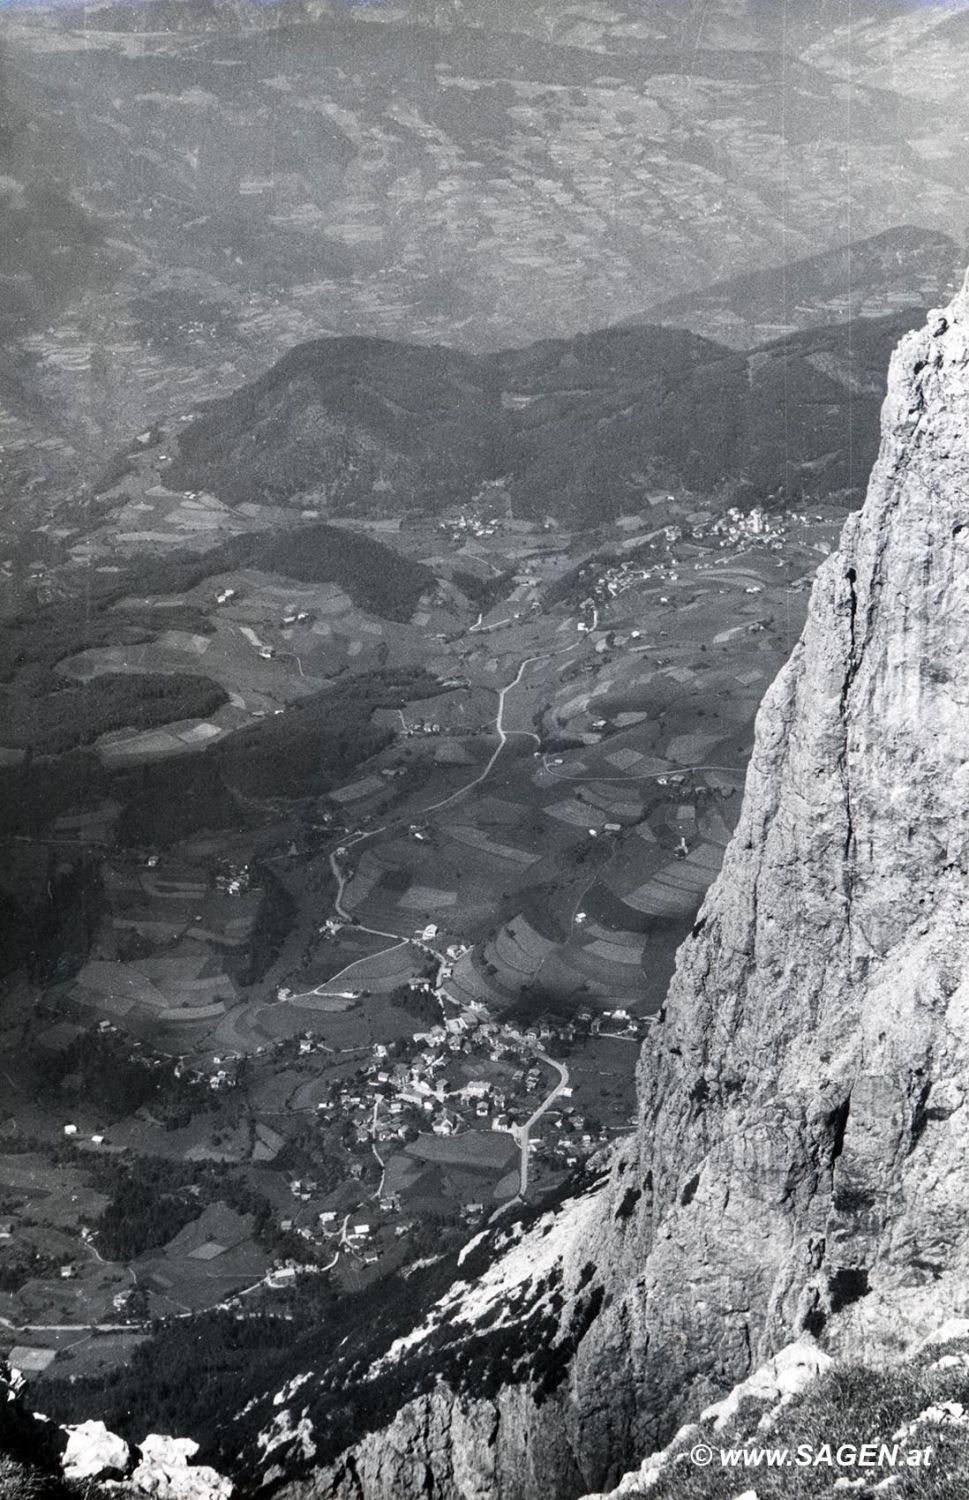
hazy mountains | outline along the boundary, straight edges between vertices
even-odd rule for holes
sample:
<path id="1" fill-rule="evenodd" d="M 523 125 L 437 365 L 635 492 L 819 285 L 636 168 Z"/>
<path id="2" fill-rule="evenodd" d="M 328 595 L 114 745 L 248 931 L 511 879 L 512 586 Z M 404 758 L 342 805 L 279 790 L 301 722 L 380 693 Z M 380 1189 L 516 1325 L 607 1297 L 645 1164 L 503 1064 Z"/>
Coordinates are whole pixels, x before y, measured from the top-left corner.
<path id="1" fill-rule="evenodd" d="M 964 28 L 950 7 L 878 7 L 856 8 L 850 33 L 847 6 L 689 5 L 415 4 L 224 8 L 183 4 L 5 14 L 8 86 L 34 143 L 33 157 L 8 159 L 9 193 L 22 192 L 40 144 L 64 206 L 43 219 L 53 255 L 74 268 L 69 299 L 30 286 L 10 304 L 27 318 L 15 346 L 49 434 L 97 455 L 158 414 L 240 384 L 300 341 L 324 334 L 355 333 L 490 350 L 607 325 L 756 268 L 785 264 L 906 223 L 961 239 L 965 214 L 960 152 L 967 122 L 962 94 L 948 86 L 965 57 Z M 926 266 L 894 277 L 906 294 L 934 278 L 941 242 L 933 241 Z M 823 290 L 825 306 L 847 295 L 847 261 L 839 260 Z M 753 324 L 802 322 L 781 299 L 778 308 L 755 305 Z M 89 235 L 101 235 L 95 279 L 78 274 Z"/>
<path id="2" fill-rule="evenodd" d="M 964 252 L 947 234 L 902 225 L 883 233 L 778 267 L 750 272 L 653 306 L 639 318 L 628 319 L 630 324 L 671 324 L 682 326 L 736 348 L 749 348 L 766 340 L 818 325 L 887 315 L 909 305 L 923 306 L 946 301 L 962 280 Z"/>

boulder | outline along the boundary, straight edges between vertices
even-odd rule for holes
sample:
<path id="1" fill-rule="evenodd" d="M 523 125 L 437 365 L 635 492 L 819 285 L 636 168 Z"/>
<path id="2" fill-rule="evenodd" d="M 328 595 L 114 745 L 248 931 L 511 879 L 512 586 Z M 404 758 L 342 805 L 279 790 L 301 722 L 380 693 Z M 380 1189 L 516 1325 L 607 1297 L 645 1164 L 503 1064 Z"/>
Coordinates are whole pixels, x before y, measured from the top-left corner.
<path id="1" fill-rule="evenodd" d="M 130 1452 L 127 1442 L 108 1430 L 102 1421 L 90 1420 L 67 1428 L 67 1444 L 60 1461 L 65 1478 L 76 1480 L 100 1478 L 122 1474 L 128 1469 Z"/>
<path id="2" fill-rule="evenodd" d="M 136 1495 L 150 1496 L 155 1500 L 229 1500 L 233 1492 L 233 1484 L 209 1466 L 190 1466 L 190 1459 L 197 1453 L 199 1445 L 193 1440 L 150 1433 L 140 1445 L 141 1460 L 130 1477 Z"/>

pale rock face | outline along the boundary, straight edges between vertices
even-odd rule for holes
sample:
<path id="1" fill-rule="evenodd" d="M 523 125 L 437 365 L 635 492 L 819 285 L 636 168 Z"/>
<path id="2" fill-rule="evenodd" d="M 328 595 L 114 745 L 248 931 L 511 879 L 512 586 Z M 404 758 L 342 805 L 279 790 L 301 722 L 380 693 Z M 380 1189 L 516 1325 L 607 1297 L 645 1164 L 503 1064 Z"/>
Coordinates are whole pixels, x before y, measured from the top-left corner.
<path id="1" fill-rule="evenodd" d="M 128 1445 L 124 1440 L 109 1431 L 102 1421 L 91 1420 L 67 1428 L 67 1444 L 61 1459 L 62 1469 L 66 1478 L 77 1480 L 94 1478 L 115 1472 L 125 1472 L 130 1456 Z"/>
<path id="2" fill-rule="evenodd" d="M 233 1492 L 232 1483 L 207 1466 L 187 1468 L 159 1463 L 138 1466 L 132 1475 L 130 1487 L 123 1492 L 133 1500 L 143 1496 L 159 1500 L 229 1500 Z"/>
<path id="3" fill-rule="evenodd" d="M 916 1352 L 948 1343 L 969 1338 L 969 1319 L 961 1318 L 949 1318 L 942 1325 L 917 1344 Z"/>
<path id="4" fill-rule="evenodd" d="M 946 1401 L 926 1408 L 915 1418 L 898 1429 L 892 1436 L 893 1441 L 908 1442 L 916 1438 L 921 1428 L 934 1426 L 969 1427 L 969 1418 L 962 1403 L 955 1401 Z"/>
<path id="5" fill-rule="evenodd" d="M 26 1391 L 26 1380 L 22 1372 L 9 1366 L 5 1361 L 0 1364 L 0 1395 L 5 1403 L 15 1403 L 22 1400 Z"/>
<path id="6" fill-rule="evenodd" d="M 231 1482 L 207 1466 L 189 1466 L 200 1445 L 195 1440 L 151 1434 L 140 1444 L 140 1461 L 128 1476 L 132 1456 L 128 1444 L 97 1419 L 62 1429 L 45 1416 L 23 1411 L 24 1377 L 0 1360 L 0 1400 L 7 1408 L 0 1426 L 4 1440 L 16 1439 L 42 1473 L 61 1468 L 65 1478 L 74 1481 L 98 1480 L 97 1490 L 125 1500 L 231 1500 L 234 1488 Z M 126 1478 L 109 1477 L 121 1473 Z"/>
<path id="7" fill-rule="evenodd" d="M 190 1438 L 176 1438 L 160 1434 L 148 1434 L 139 1445 L 142 1463 L 164 1463 L 176 1467 L 186 1467 L 199 1449 L 199 1443 Z"/>
<path id="8" fill-rule="evenodd" d="M 716 1432 L 722 1431 L 736 1414 L 745 1398 L 752 1398 L 773 1404 L 785 1402 L 802 1393 L 817 1376 L 832 1366 L 833 1361 L 811 1341 L 802 1339 L 786 1347 L 760 1367 L 744 1381 L 735 1386 L 726 1398 L 707 1407 L 700 1415 L 701 1422 L 712 1422 Z"/>
<path id="9" fill-rule="evenodd" d="M 190 1460 L 198 1450 L 198 1442 L 150 1433 L 140 1445 L 141 1461 L 132 1473 L 130 1483 L 133 1495 L 151 1497 L 155 1500 L 231 1500 L 233 1484 L 208 1466 L 190 1467 Z"/>
<path id="10" fill-rule="evenodd" d="M 440 1500 L 556 1500 L 606 1487 L 669 1439 L 674 1429 L 806 1331 L 832 1355 L 885 1363 L 911 1349 L 927 1326 L 969 1317 L 969 1164 L 965 1152 L 969 1048 L 969 296 L 965 290 L 901 344 L 892 361 L 879 455 L 864 508 L 844 528 L 840 549 L 819 571 L 803 636 L 762 704 L 740 823 L 690 939 L 681 948 L 664 1015 L 640 1057 L 638 1132 L 614 1151 L 610 1180 L 583 1215 L 569 1210 L 550 1234 L 534 1235 L 512 1255 L 556 1258 L 562 1277 L 564 1330 L 592 1266 L 604 1297 L 552 1397 L 538 1401 L 525 1380 L 484 1401 L 439 1388 L 403 1407 L 389 1426 L 286 1494 L 366 1500 L 416 1500 L 431 1473 Z M 408 1346 L 393 1355 L 406 1375 Z"/>
<path id="11" fill-rule="evenodd" d="M 291 1456 L 295 1453 L 304 1460 L 311 1460 L 315 1455 L 316 1449 L 313 1440 L 313 1427 L 305 1410 L 295 1422 L 290 1408 L 277 1412 L 269 1428 L 256 1440 L 264 1463 L 277 1449 L 284 1448 Z M 274 1406 L 282 1405 L 285 1400 L 290 1398 L 307 1377 L 299 1376 L 289 1382 L 287 1386 L 273 1398 Z M 265 1483 L 286 1475 L 284 1468 L 277 1463 L 265 1468 L 263 1477 Z"/>

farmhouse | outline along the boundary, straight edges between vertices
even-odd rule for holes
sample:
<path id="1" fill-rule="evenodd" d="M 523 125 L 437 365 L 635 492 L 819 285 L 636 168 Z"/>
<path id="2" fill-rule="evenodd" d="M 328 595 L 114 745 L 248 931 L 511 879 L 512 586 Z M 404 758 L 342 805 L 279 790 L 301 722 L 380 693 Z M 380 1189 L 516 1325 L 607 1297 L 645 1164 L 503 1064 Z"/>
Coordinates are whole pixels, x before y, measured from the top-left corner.
<path id="1" fill-rule="evenodd" d="M 470 1080 L 459 1092 L 460 1097 L 467 1100 L 474 1099 L 484 1099 L 491 1093 L 491 1085 L 483 1080 Z"/>

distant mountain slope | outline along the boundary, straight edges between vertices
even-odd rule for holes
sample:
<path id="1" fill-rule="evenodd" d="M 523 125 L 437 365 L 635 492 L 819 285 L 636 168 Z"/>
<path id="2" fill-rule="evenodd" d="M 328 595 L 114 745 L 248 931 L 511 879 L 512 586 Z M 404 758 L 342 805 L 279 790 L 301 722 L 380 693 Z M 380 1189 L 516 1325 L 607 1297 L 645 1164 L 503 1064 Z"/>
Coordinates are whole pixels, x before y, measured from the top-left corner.
<path id="1" fill-rule="evenodd" d="M 103 287 L 113 259 L 106 247 L 103 228 L 76 195 L 64 158 L 62 134 L 31 108 L 30 92 L 0 41 L 0 456 L 0 513 L 5 521 L 23 524 L 30 499 L 40 503 L 43 491 L 59 482 L 69 484 L 78 471 L 80 435 L 67 413 L 55 410 L 29 340 L 51 324 L 66 307 Z"/>
<path id="2" fill-rule="evenodd" d="M 425 502 L 431 510 L 493 472 L 501 431 L 500 375 L 490 362 L 453 351 L 372 339 L 339 338 L 298 345 L 259 379 L 209 409 L 180 436 L 178 459 L 168 475 L 168 485 L 207 489 L 232 503 L 269 498 L 286 499 L 311 491 L 336 508 L 366 508 L 369 499 L 383 498 L 387 484 L 412 503 Z"/>
<path id="3" fill-rule="evenodd" d="M 213 575 L 253 567 L 285 579 L 339 585 L 359 608 L 393 621 L 408 621 L 423 594 L 434 589 L 434 572 L 370 538 L 320 524 L 295 526 L 273 535 L 243 533 L 204 553 L 181 550 L 96 577 L 82 598 L 60 601 L 22 616 L 0 621 L 0 712 L 5 744 L 41 755 L 59 755 L 117 729 L 145 729 L 177 721 L 203 718 L 215 712 L 228 698 L 224 687 L 203 674 L 177 671 L 110 672 L 80 683 L 67 680 L 58 667 L 65 657 L 86 649 L 133 646 L 156 640 L 163 630 L 181 627 L 199 632 L 212 631 L 204 613 L 190 606 L 161 618 L 146 605 L 122 601 L 187 591 Z M 274 719 L 248 735 L 247 744 L 264 743 Z M 357 764 L 340 746 L 341 764 Z M 320 735 L 315 734 L 313 754 L 319 761 Z M 292 733 L 294 714 L 288 716 L 286 730 Z"/>
<path id="4" fill-rule="evenodd" d="M 946 300 L 961 282 L 965 253 L 951 237 L 941 232 L 905 225 L 778 267 L 755 271 L 649 307 L 642 315 L 625 320 L 628 326 L 674 324 L 737 348 L 751 348 L 771 337 L 780 337 L 799 329 L 861 317 L 887 316 L 908 307 L 921 309 Z"/>
<path id="5" fill-rule="evenodd" d="M 613 329 L 490 356 L 356 338 L 313 341 L 291 352 L 260 379 L 210 406 L 182 432 L 166 484 L 210 491 L 230 503 L 312 501 L 342 513 L 435 511 L 450 503 L 466 504 L 484 481 L 504 480 L 504 500 L 518 516 L 560 516 L 590 523 L 636 508 L 654 490 L 677 486 L 763 500 L 820 496 L 861 488 L 874 455 L 888 353 L 912 319 L 906 315 L 808 331 L 748 353 L 735 352 L 683 330 L 664 328 Z"/>
<path id="6" fill-rule="evenodd" d="M 50 303 L 31 264 L 11 292 L 48 312 L 29 344 L 59 435 L 99 458 L 163 413 L 176 389 L 186 405 L 233 389 L 302 339 L 344 333 L 455 345 L 479 352 L 606 325 L 727 278 L 832 248 L 850 231 L 859 238 L 905 222 L 959 237 L 964 219 L 965 94 L 950 83 L 965 72 L 961 33 L 923 6 L 915 28 L 905 6 L 832 0 L 822 4 L 601 0 L 565 7 L 557 0 L 409 0 L 380 4 L 314 3 L 302 5 L 184 4 L 5 10 L 4 34 L 23 99 L 70 200 L 106 229 L 111 284 L 90 287 L 79 274 L 87 253 L 78 224 L 79 256 L 51 263 Z M 42 432 L 30 452 L 33 473 L 50 471 Z M 30 260 L 46 258 L 43 241 L 24 234 Z M 946 100 L 932 94 L 933 78 L 945 76 Z M 61 305 L 62 275 L 74 290 Z"/>
<path id="7" fill-rule="evenodd" d="M 62 305 L 90 284 L 102 249 L 103 232 L 73 195 L 56 132 L 32 115 L 24 83 L 0 49 L 0 215 L 4 227 L 0 238 L 0 341 L 49 320 Z"/>
<path id="8" fill-rule="evenodd" d="M 857 83 L 888 90 L 904 98 L 919 98 L 944 111 L 950 103 L 961 110 L 965 97 L 964 51 L 969 40 L 969 5 L 966 0 L 935 0 L 935 4 L 910 0 L 852 5 L 849 0 L 833 0 L 826 17 L 827 25 L 817 26 L 817 16 L 799 31 L 797 45 L 804 60 L 835 76 L 850 77 Z M 821 12 L 820 5 L 803 7 Z"/>

